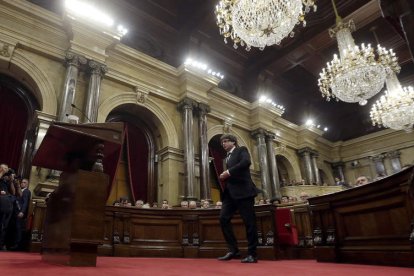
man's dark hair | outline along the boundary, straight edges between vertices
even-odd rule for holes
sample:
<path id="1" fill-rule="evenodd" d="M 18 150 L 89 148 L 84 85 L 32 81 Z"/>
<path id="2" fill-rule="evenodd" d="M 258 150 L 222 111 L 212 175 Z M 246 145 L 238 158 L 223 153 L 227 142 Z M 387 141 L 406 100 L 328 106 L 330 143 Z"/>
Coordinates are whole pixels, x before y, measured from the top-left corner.
<path id="1" fill-rule="evenodd" d="M 238 146 L 237 137 L 235 135 L 229 134 L 223 134 L 220 138 L 220 142 L 221 144 L 223 140 L 228 140 L 235 143 L 236 146 Z"/>

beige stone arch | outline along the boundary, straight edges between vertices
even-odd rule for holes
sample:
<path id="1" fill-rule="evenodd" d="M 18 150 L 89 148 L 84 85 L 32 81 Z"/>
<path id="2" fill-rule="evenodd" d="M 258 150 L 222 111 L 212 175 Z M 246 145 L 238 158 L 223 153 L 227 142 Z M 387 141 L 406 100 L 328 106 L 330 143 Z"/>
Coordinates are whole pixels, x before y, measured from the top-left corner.
<path id="1" fill-rule="evenodd" d="M 207 138 L 209 142 L 214 136 L 224 134 L 223 130 L 224 126 L 225 125 L 216 125 L 207 130 Z M 232 130 L 230 133 L 236 136 L 238 141 L 239 146 L 246 146 L 249 150 L 251 153 L 251 149 L 249 147 L 249 142 L 248 144 L 237 131 Z"/>
<path id="2" fill-rule="evenodd" d="M 333 185 L 335 182 L 334 177 L 332 171 L 332 169 L 324 162 L 318 162 L 317 165 L 318 165 L 318 169 L 322 170 L 327 177 L 329 179 L 325 179 L 326 183 L 329 185 Z M 321 184 L 323 184 L 322 182 Z"/>
<path id="3" fill-rule="evenodd" d="M 282 152 L 275 150 L 275 154 L 281 156 L 283 156 L 289 163 L 290 164 L 293 171 L 293 174 L 296 179 L 296 180 L 300 180 L 302 177 L 300 169 L 300 165 L 297 160 L 296 156 L 292 156 L 291 152 L 285 151 Z"/>
<path id="4" fill-rule="evenodd" d="M 56 93 L 54 88 L 46 73 L 41 69 L 32 61 L 23 54 L 17 50 L 13 52 L 13 55 L 10 61 L 12 65 L 11 70 L 7 72 L 11 77 L 15 77 L 19 81 L 24 78 L 31 84 L 33 91 L 34 95 L 38 101 L 40 105 L 42 112 L 52 115 L 56 116 L 58 103 Z"/>
<path id="5" fill-rule="evenodd" d="M 168 146 L 175 148 L 179 148 L 178 136 L 177 131 L 172 121 L 168 115 L 163 109 L 158 106 L 156 102 L 149 97 L 146 100 L 144 104 L 137 102 L 137 94 L 132 92 L 127 92 L 114 95 L 108 98 L 101 103 L 98 109 L 98 115 L 97 122 L 104 122 L 107 117 L 112 110 L 118 106 L 125 104 L 135 104 L 143 107 L 147 109 L 153 113 L 160 121 L 163 128 L 159 129 L 163 137 L 166 137 L 163 147 Z"/>

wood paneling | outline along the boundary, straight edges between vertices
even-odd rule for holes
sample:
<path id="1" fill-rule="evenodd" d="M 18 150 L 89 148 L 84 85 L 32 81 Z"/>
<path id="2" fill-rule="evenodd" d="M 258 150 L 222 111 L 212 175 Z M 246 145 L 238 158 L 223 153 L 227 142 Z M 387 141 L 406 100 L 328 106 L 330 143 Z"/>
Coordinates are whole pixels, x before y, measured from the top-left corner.
<path id="1" fill-rule="evenodd" d="M 413 210 L 414 204 L 413 199 L 409 197 L 407 193 L 412 172 L 412 167 L 391 176 L 369 184 L 333 194 L 309 199 L 312 216 L 316 257 L 318 261 L 330 261 L 364 263 L 407 266 L 414 266 L 414 252 L 413 245 L 410 241 L 410 233 L 412 236 L 412 224 L 414 216 Z"/>

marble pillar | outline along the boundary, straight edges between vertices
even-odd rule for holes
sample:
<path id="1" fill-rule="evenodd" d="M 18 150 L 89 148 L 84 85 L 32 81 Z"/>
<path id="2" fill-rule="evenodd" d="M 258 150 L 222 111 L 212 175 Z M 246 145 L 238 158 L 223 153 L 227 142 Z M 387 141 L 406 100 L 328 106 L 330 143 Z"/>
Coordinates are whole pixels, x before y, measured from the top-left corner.
<path id="1" fill-rule="evenodd" d="M 376 173 L 376 177 L 382 177 L 387 175 L 385 168 L 384 161 L 385 155 L 383 154 L 379 154 L 379 155 L 371 157 L 372 162 L 373 161 Z"/>
<path id="2" fill-rule="evenodd" d="M 107 71 L 107 66 L 92 60 L 88 61 L 88 67 L 90 75 L 89 82 L 88 90 L 85 108 L 84 113 L 85 119 L 84 117 L 84 122 L 96 122 L 98 116 L 99 98 L 100 94 L 101 80 L 103 76 Z"/>
<path id="3" fill-rule="evenodd" d="M 209 178 L 209 153 L 207 135 L 207 115 L 210 111 L 210 107 L 206 104 L 200 103 L 197 108 L 198 112 L 199 126 L 200 161 L 200 198 L 211 201 L 211 190 Z"/>
<path id="4" fill-rule="evenodd" d="M 197 198 L 195 194 L 195 166 L 194 162 L 195 156 L 194 152 L 193 129 L 193 109 L 198 105 L 195 101 L 189 98 L 185 98 L 178 104 L 178 108 L 182 114 L 184 151 L 184 164 L 185 168 L 184 177 L 184 199 L 189 200 L 196 200 Z"/>
<path id="5" fill-rule="evenodd" d="M 332 167 L 334 171 L 334 176 L 339 178 L 342 182 L 346 182 L 344 171 L 344 166 L 346 165 L 342 162 L 337 162 L 332 164 Z"/>
<path id="6" fill-rule="evenodd" d="M 317 185 L 321 185 L 322 184 L 321 181 L 319 170 L 317 163 L 317 159 L 319 155 L 317 152 L 313 151 L 311 153 L 311 160 L 312 166 L 314 177 L 315 182 Z"/>
<path id="7" fill-rule="evenodd" d="M 387 157 L 389 158 L 391 163 L 392 171 L 394 173 L 401 171 L 402 168 L 400 158 L 401 153 L 398 151 L 387 152 Z"/>
<path id="8" fill-rule="evenodd" d="M 269 162 L 269 169 L 270 181 L 271 189 L 272 195 L 271 193 L 271 198 L 281 198 L 281 193 L 280 186 L 278 169 L 277 164 L 275 151 L 273 145 L 273 140 L 274 140 L 276 136 L 275 134 L 271 132 L 267 132 L 265 137 L 267 150 L 267 154 Z"/>
<path id="9" fill-rule="evenodd" d="M 301 149 L 300 150 L 299 148 L 298 153 L 301 158 L 305 174 L 305 180 L 307 184 L 311 184 L 315 182 L 312 165 L 310 154 L 311 154 L 311 149 L 307 147 Z"/>
<path id="10" fill-rule="evenodd" d="M 256 139 L 258 152 L 260 171 L 261 175 L 262 189 L 264 194 L 263 195 L 264 198 L 269 199 L 271 198 L 272 194 L 270 183 L 269 169 L 267 159 L 268 161 L 267 154 L 267 149 L 265 140 L 266 130 L 260 128 L 252 132 L 252 136 Z"/>
<path id="11" fill-rule="evenodd" d="M 68 122 L 68 116 L 73 113 L 71 104 L 73 104 L 75 96 L 77 80 L 80 66 L 86 64 L 87 60 L 83 57 L 67 51 L 65 58 L 66 68 L 66 74 L 63 88 L 63 92 L 61 98 L 62 99 L 60 103 L 57 120 L 63 122 Z"/>

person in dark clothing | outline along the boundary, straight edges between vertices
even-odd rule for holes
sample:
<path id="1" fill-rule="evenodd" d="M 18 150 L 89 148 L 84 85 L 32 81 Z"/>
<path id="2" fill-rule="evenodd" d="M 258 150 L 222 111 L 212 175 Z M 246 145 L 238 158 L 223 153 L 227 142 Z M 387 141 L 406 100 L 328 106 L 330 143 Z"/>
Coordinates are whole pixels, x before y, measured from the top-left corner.
<path id="1" fill-rule="evenodd" d="M 31 192 L 28 188 L 29 183 L 28 179 L 22 179 L 20 185 L 21 191 L 21 195 L 17 197 L 17 207 L 15 236 L 15 241 L 13 246 L 10 250 L 23 250 L 25 246 L 24 243 L 24 235 L 26 230 L 26 226 L 29 208 L 31 196 Z"/>
<path id="2" fill-rule="evenodd" d="M 258 237 L 256 223 L 256 217 L 254 209 L 254 199 L 257 195 L 257 189 L 251 178 L 250 171 L 251 160 L 250 155 L 246 147 L 238 147 L 237 143 L 237 139 L 234 135 L 226 134 L 220 138 L 221 143 L 227 154 L 226 161 L 227 169 L 219 177 L 223 184 L 224 189 L 222 195 L 222 206 L 220 214 L 220 222 L 223 234 L 229 248 L 229 252 L 217 260 L 226 261 L 235 258 L 240 258 L 240 253 L 232 227 L 231 220 L 237 210 L 238 210 L 242 218 L 246 228 L 246 232 L 248 243 L 248 255 L 240 261 L 243 263 L 257 263 L 257 257 L 256 249 L 258 241 Z"/>
<path id="3" fill-rule="evenodd" d="M 15 188 L 12 182 L 12 175 L 15 173 L 5 164 L 1 164 L 0 167 L 0 250 L 5 250 L 5 240 L 10 219 L 12 215 L 13 209 L 13 205 L 15 190 Z"/>

